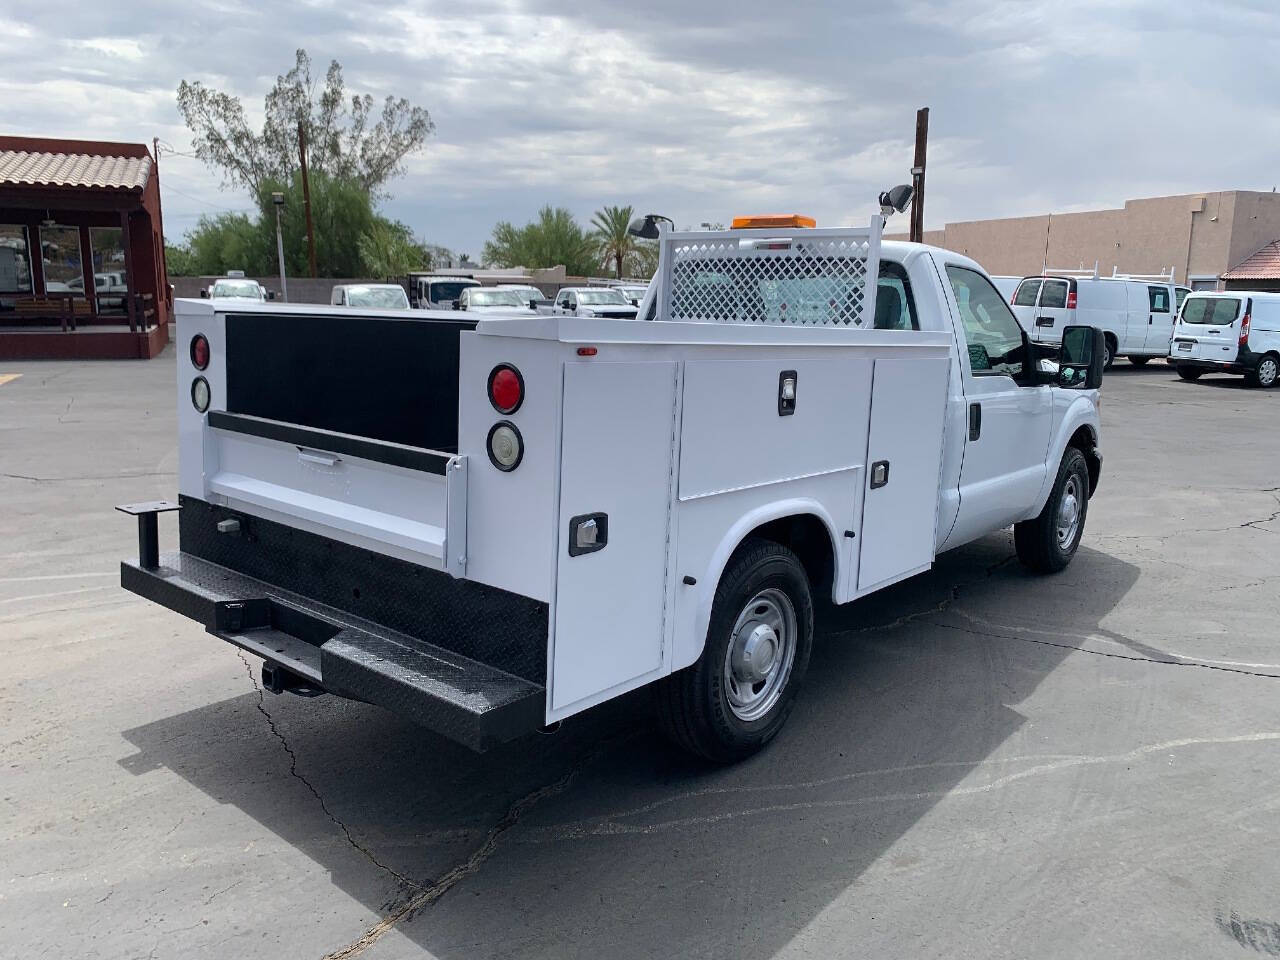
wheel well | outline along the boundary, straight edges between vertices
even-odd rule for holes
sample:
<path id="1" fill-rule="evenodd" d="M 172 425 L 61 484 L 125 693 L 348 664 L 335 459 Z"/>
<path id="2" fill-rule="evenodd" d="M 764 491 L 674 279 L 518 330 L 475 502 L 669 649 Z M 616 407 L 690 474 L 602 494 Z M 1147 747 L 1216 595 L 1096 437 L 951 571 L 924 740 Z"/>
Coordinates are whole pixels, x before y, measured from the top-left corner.
<path id="1" fill-rule="evenodd" d="M 1091 429 L 1087 426 L 1081 426 L 1072 435 L 1068 442 L 1067 446 L 1079 449 L 1086 459 L 1090 485 L 1089 495 L 1092 495 L 1097 486 L 1100 476 L 1101 461 L 1097 453 L 1095 440 Z"/>
<path id="2" fill-rule="evenodd" d="M 830 592 L 834 570 L 833 546 L 829 532 L 821 520 L 813 514 L 798 514 L 769 521 L 753 529 L 744 539 L 757 538 L 771 540 L 789 548 L 796 554 L 805 570 L 816 595 Z"/>

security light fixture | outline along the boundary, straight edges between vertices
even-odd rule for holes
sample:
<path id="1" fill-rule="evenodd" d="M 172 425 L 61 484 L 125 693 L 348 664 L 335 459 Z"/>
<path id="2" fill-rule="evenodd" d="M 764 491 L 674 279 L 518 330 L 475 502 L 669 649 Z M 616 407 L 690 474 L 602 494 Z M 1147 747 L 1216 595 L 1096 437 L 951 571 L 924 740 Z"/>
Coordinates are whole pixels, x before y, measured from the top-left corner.
<path id="1" fill-rule="evenodd" d="M 658 238 L 659 234 L 658 221 L 662 221 L 674 226 L 674 222 L 670 218 L 660 215 L 651 213 L 642 217 L 638 217 L 632 221 L 628 228 L 628 233 L 639 238 L 652 240 Z"/>
<path id="2" fill-rule="evenodd" d="M 894 187 L 880 194 L 879 199 L 882 216 L 889 217 L 896 213 L 904 212 L 911 201 L 914 191 L 912 185 L 903 184 Z"/>

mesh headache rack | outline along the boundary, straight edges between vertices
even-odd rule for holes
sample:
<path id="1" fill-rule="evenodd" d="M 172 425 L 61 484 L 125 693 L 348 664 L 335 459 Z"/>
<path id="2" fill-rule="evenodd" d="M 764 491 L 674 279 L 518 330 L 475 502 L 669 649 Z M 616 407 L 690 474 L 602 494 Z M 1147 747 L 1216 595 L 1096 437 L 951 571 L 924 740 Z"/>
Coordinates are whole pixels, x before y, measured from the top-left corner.
<path id="1" fill-rule="evenodd" d="M 774 228 L 700 232 L 661 231 L 657 319 L 669 321 L 728 323 L 756 323 L 872 329 L 884 217 L 874 215 L 868 228 Z"/>

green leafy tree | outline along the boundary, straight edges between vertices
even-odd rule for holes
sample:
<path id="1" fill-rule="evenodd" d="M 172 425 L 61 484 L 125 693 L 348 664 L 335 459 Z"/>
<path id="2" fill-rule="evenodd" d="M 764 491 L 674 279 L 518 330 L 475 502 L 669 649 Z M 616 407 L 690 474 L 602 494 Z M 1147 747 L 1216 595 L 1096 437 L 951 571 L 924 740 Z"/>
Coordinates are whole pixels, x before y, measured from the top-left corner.
<path id="1" fill-rule="evenodd" d="M 380 219 L 365 233 L 360 236 L 357 244 L 365 274 L 372 277 L 388 277 L 400 275 L 410 271 L 431 269 L 432 258 L 424 243 L 414 239 L 409 228 L 404 224 Z"/>
<path id="2" fill-rule="evenodd" d="M 614 269 L 616 278 L 621 279 L 624 275 L 624 268 L 634 260 L 637 248 L 637 239 L 627 231 L 633 217 L 633 206 L 622 206 L 605 206 L 594 214 L 592 221 L 594 229 L 593 237 L 601 263 Z"/>
<path id="3" fill-rule="evenodd" d="M 567 209 L 547 205 L 540 210 L 536 219 L 520 228 L 504 220 L 494 226 L 491 238 L 484 246 L 482 258 L 485 263 L 497 267 L 514 267 L 545 268 L 563 265 L 570 275 L 590 275 L 598 266 L 594 240 L 585 232 Z"/>
<path id="4" fill-rule="evenodd" d="M 379 107 L 371 96 L 347 95 L 341 67 L 336 60 L 330 63 L 321 88 L 317 86 L 306 50 L 298 49 L 294 67 L 276 80 L 264 103 L 265 120 L 260 131 L 252 130 L 240 99 L 197 82 L 181 81 L 177 91 L 178 109 L 191 132 L 196 156 L 223 174 L 228 185 L 246 188 L 257 197 L 268 181 L 289 182 L 299 165 L 297 130 L 300 122 L 307 136 L 309 170 L 357 184 L 368 193 L 378 195 L 386 183 L 403 172 L 404 157 L 421 148 L 435 128 L 427 110 L 404 99 L 387 96 Z"/>

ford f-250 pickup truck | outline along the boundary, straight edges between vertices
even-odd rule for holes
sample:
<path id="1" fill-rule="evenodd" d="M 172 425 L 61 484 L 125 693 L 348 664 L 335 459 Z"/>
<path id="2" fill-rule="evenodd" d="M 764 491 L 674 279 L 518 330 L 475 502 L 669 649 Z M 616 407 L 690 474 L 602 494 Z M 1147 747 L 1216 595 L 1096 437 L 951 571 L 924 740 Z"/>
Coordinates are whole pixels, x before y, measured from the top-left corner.
<path id="1" fill-rule="evenodd" d="M 333 694 L 380 705 L 479 750 L 556 722 L 638 687 L 652 684 L 662 721 L 676 742 L 718 763 L 759 750 L 784 724 L 808 665 L 817 595 L 843 604 L 929 569 L 936 555 L 1012 524 L 1019 558 L 1037 572 L 1060 571 L 1076 553 L 1101 467 L 1098 403 L 1103 349 L 1096 328 L 1068 328 L 1052 362 L 1026 335 L 982 268 L 962 255 L 925 245 L 881 241 L 882 217 L 866 228 L 809 229 L 779 217 L 730 231 L 678 233 L 645 221 L 660 246 L 660 269 L 634 320 L 537 315 L 514 318 L 202 301 L 178 301 L 178 501 L 124 506 L 138 517 L 140 559 L 122 564 L 122 586 L 198 621 L 209 633 L 261 657 L 267 690 Z M 178 552 L 159 555 L 157 515 L 178 511 Z"/>

